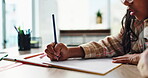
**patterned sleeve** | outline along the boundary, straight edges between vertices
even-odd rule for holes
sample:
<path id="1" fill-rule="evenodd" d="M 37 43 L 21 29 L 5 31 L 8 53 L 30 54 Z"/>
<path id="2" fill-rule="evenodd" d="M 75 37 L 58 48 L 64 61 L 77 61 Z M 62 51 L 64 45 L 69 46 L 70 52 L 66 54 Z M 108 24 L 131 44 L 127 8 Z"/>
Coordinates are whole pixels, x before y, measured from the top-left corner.
<path id="1" fill-rule="evenodd" d="M 85 57 L 83 58 L 95 58 L 106 57 L 110 57 L 119 55 L 123 55 L 122 51 L 123 53 L 123 50 L 121 45 L 122 37 L 122 30 L 123 32 L 122 28 L 121 31 L 118 35 L 112 36 L 108 36 L 104 39 L 97 42 L 91 42 L 84 44 L 80 45 L 80 47 L 82 47 L 85 53 Z"/>

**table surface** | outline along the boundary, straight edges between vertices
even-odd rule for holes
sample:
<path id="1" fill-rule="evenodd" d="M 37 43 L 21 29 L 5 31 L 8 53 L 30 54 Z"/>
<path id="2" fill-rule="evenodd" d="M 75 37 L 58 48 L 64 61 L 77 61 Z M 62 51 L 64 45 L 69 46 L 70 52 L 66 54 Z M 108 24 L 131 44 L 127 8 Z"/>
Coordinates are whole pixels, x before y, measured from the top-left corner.
<path id="1" fill-rule="evenodd" d="M 27 65 L 23 64 L 23 65 L 13 68 L 6 70 L 0 72 L 0 78 L 142 78 L 136 66 L 134 65 L 130 65 L 124 64 L 114 70 L 103 76 L 99 75 L 86 73 L 82 72 L 75 71 L 62 69 L 56 68 L 48 68 L 35 66 L 31 65 Z M 2 50 L 2 51 L 7 52 L 12 56 L 16 56 L 28 54 L 40 52 L 44 52 L 45 47 L 40 48 L 32 49 L 29 51 L 18 51 L 18 48 L 16 47 L 12 47 L 14 48 L 10 48 Z"/>

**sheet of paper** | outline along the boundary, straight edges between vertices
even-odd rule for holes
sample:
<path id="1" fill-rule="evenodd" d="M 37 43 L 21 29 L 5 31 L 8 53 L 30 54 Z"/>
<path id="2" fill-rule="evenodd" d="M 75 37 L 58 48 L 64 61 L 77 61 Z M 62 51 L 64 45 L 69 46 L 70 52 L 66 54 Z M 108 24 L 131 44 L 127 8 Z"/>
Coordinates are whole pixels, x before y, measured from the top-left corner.
<path id="1" fill-rule="evenodd" d="M 86 71 L 94 73 L 102 74 L 102 75 L 107 73 L 112 70 L 121 65 L 122 64 L 112 63 L 112 59 L 110 58 L 93 59 L 70 59 L 66 61 L 57 61 L 59 62 L 55 61 L 49 61 L 51 60 L 47 57 L 45 57 L 41 59 L 38 57 L 40 56 L 32 58 L 31 59 L 27 59 L 27 60 L 39 63 L 41 64 L 42 63 L 47 63 L 52 65 L 61 66 L 63 67 L 75 69 L 84 71 L 88 72 Z"/>

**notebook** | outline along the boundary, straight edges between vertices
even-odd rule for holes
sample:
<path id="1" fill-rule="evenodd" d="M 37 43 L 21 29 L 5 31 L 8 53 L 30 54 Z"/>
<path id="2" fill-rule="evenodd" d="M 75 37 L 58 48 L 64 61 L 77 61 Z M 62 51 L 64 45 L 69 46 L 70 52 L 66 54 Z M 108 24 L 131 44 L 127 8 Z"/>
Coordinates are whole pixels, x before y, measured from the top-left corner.
<path id="1" fill-rule="evenodd" d="M 45 64 L 50 66 L 52 67 L 66 69 L 76 71 L 88 73 L 102 75 L 104 75 L 110 72 L 114 69 L 120 66 L 122 64 L 116 63 L 112 63 L 112 59 L 111 58 L 107 58 L 93 59 L 87 59 L 75 58 L 71 58 L 65 61 L 49 61 L 51 60 L 47 57 L 41 58 L 43 59 L 39 58 L 41 56 L 36 56 L 38 57 L 34 57 L 26 60 L 41 64 Z"/>

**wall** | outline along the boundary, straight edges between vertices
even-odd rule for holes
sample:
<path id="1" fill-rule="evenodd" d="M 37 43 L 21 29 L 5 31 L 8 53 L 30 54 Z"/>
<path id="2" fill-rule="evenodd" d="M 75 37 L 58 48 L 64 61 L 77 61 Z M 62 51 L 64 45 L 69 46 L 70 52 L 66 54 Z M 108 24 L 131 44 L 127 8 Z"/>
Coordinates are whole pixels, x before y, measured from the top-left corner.
<path id="1" fill-rule="evenodd" d="M 55 15 L 55 19 L 57 19 L 58 15 L 57 14 L 57 4 L 56 0 L 39 0 L 39 34 L 42 38 L 42 44 L 48 44 L 54 41 L 53 38 L 53 28 L 51 14 L 54 13 Z M 58 20 L 56 20 L 56 24 L 58 26 L 57 24 Z M 57 26 L 56 28 L 58 28 Z"/>
<path id="2" fill-rule="evenodd" d="M 55 2 L 59 0 L 39 0 L 39 16 L 38 14 L 39 18 L 39 31 L 38 31 L 40 36 L 42 37 L 43 44 L 48 44 L 54 41 L 53 38 L 53 30 L 52 25 L 51 14 L 54 13 L 56 17 L 56 23 L 57 27 L 56 27 L 58 30 L 56 31 L 60 30 L 59 29 L 58 29 L 60 24 L 59 22 L 62 22 L 60 21 L 58 22 L 60 14 L 58 14 L 58 11 L 62 12 L 64 9 L 61 11 L 62 10 L 58 10 L 58 6 L 59 7 L 57 2 Z M 124 16 L 126 9 L 126 7 L 122 4 L 120 0 L 110 0 L 111 2 L 111 14 L 110 12 L 111 18 L 110 20 L 111 24 L 111 34 L 116 34 L 120 31 L 121 25 L 121 21 L 123 16 Z M 97 5 L 96 7 L 98 7 Z M 57 24 L 59 23 L 59 25 Z M 68 26 L 70 26 L 69 24 Z M 63 14 L 62 15 L 63 17 Z"/>
<path id="3" fill-rule="evenodd" d="M 111 0 L 111 21 L 110 19 L 111 23 L 111 34 L 113 34 L 113 35 L 118 33 L 120 30 L 122 26 L 121 25 L 121 21 L 126 12 L 126 8 L 128 8 L 123 4 L 122 3 L 120 0 Z"/>

